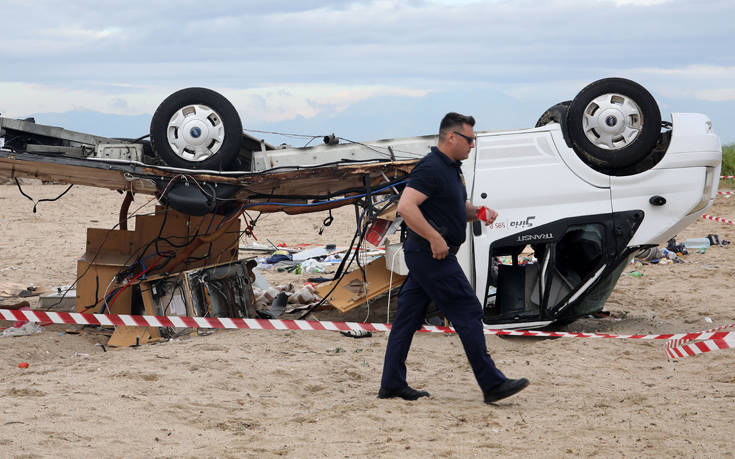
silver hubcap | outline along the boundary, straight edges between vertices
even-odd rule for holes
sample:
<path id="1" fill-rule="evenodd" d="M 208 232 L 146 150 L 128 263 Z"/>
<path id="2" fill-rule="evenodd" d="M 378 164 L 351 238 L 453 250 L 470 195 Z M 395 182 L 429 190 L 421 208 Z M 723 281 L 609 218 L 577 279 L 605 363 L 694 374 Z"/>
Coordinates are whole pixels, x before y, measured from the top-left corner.
<path id="1" fill-rule="evenodd" d="M 171 118 L 168 124 L 167 131 L 168 142 L 174 153 L 183 159 L 196 162 L 203 161 L 216 154 L 221 147 L 225 136 L 224 126 L 218 113 L 204 105 L 189 105 L 178 110 Z"/>
<path id="2" fill-rule="evenodd" d="M 640 107 L 629 97 L 618 94 L 605 94 L 596 98 L 588 104 L 584 111 L 583 122 L 583 129 L 586 136 L 594 145 L 604 149 L 615 150 L 623 148 L 633 142 L 639 136 L 643 126 L 643 118 Z"/>

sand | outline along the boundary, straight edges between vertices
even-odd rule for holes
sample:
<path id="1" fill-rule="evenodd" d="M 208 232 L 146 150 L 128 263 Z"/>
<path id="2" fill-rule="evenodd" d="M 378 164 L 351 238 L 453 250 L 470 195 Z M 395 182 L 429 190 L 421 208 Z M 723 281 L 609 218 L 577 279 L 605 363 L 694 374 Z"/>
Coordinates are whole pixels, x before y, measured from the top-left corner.
<path id="1" fill-rule="evenodd" d="M 99 336 L 69 333 L 69 326 L 47 326 L 41 334 L 18 338 L 0 337 L 0 457 L 359 457 L 574 456 L 731 457 L 735 401 L 735 351 L 724 350 L 668 363 L 661 343 L 616 340 L 564 339 L 513 339 L 487 336 L 488 346 L 499 367 L 510 377 L 528 376 L 532 384 L 518 396 L 485 406 L 456 336 L 417 334 L 408 362 L 409 383 L 433 395 L 415 402 L 376 399 L 386 340 L 384 333 L 365 339 L 351 339 L 334 332 L 226 331 L 133 348 L 103 351 Z M 685 264 L 630 266 L 644 273 L 642 279 L 624 275 L 607 303 L 608 318 L 580 320 L 560 330 L 620 333 L 653 333 L 698 331 L 734 322 L 731 295 L 735 249 L 730 245 L 687 256 Z M 14 185 L 0 185 L 0 289 L 26 285 L 49 286 L 68 284 L 75 279 L 77 258 L 82 254 L 87 226 L 108 228 L 115 224 L 122 196 L 113 191 L 76 187 L 56 203 L 40 203 L 37 214 Z M 351 207 L 334 211 L 335 221 L 321 236 L 316 233 L 327 213 L 295 217 L 278 214 L 263 216 L 255 230 L 261 241 L 348 245 L 355 223 Z M 735 242 L 733 227 L 701 219 L 677 236 L 681 239 L 714 233 Z M 385 302 L 354 311 L 349 320 L 385 320 Z M 23 190 L 35 198 L 55 197 L 66 187 L 28 183 Z M 735 199 L 718 198 L 709 214 L 735 218 Z M 304 277 L 268 272 L 269 281 L 303 283 Z M 131 210 L 148 200 L 139 195 Z M 29 362 L 29 369 L 18 369 L 18 362 Z M 340 317 L 320 312 L 320 318 Z"/>

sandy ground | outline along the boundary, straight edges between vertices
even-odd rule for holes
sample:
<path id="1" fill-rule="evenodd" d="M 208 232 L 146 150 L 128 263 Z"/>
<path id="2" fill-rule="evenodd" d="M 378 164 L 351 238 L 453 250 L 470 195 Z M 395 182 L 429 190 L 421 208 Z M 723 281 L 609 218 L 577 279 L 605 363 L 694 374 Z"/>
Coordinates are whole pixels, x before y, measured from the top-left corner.
<path id="1" fill-rule="evenodd" d="M 580 456 L 731 457 L 734 428 L 732 421 L 735 404 L 735 353 L 729 349 L 668 363 L 660 343 L 613 340 L 486 338 L 498 366 L 510 377 L 527 376 L 533 384 L 519 395 L 493 405 L 484 405 L 456 336 L 417 335 L 408 361 L 410 385 L 431 391 L 432 397 L 414 402 L 376 399 L 386 338 L 382 333 L 358 341 L 333 332 L 228 331 L 104 353 L 95 336 L 68 333 L 67 326 L 48 326 L 41 334 L 16 338 L 0 337 L 0 457 L 266 457 L 284 455 L 299 457 L 430 456 Z M 730 295 L 735 263 L 735 248 L 729 246 L 689 255 L 685 264 L 643 266 L 643 278 L 624 275 L 607 303 L 610 318 L 578 320 L 563 330 L 644 333 L 698 331 L 735 321 Z M 13 185 L 0 185 L 0 289 L 27 285 L 52 286 L 74 281 L 77 259 L 83 251 L 86 226 L 109 228 L 115 223 L 122 196 L 113 191 L 76 187 L 58 202 L 40 204 L 37 214 Z M 296 217 L 269 214 L 261 220 L 255 232 L 276 242 L 349 244 L 354 220 L 351 207 L 335 212 L 335 223 L 320 236 L 316 233 L 325 214 Z M 679 235 L 679 239 L 713 233 L 735 242 L 734 227 L 701 220 Z M 28 184 L 23 189 L 34 198 L 55 197 L 64 186 Z M 709 214 L 735 218 L 735 199 L 719 198 Z M 383 321 L 385 306 L 373 305 L 369 320 Z M 269 280 L 303 282 L 303 278 L 276 273 Z M 363 320 L 368 311 L 360 309 L 349 318 Z M 18 362 L 30 362 L 28 369 L 18 369 Z M 146 202 L 141 195 L 131 209 Z"/>

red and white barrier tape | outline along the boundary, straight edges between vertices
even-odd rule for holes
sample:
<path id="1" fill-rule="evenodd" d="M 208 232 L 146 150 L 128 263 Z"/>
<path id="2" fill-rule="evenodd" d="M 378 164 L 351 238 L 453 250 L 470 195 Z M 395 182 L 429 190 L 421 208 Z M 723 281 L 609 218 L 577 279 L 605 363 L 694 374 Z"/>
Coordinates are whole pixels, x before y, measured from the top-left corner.
<path id="1" fill-rule="evenodd" d="M 732 328 L 735 324 L 730 324 L 701 332 L 700 336 L 693 338 L 686 337 L 682 338 L 672 339 L 666 342 L 665 347 L 665 352 L 668 359 L 673 359 L 705 353 L 723 349 L 735 348 L 735 334 L 732 332 L 727 332 L 723 335 L 718 334 L 709 336 L 709 340 L 704 338 L 704 335 L 715 333 L 728 328 Z M 706 339 L 692 344 L 691 342 L 700 339 Z"/>
<path id="2" fill-rule="evenodd" d="M 735 195 L 735 191 L 718 191 L 717 194 L 720 195 Z"/>
<path id="3" fill-rule="evenodd" d="M 720 176 L 720 179 L 735 179 L 735 176 L 731 175 L 726 175 L 728 176 Z"/>
<path id="4" fill-rule="evenodd" d="M 376 331 L 390 331 L 391 324 L 346 322 L 266 319 L 167 316 L 116 315 L 112 314 L 89 314 L 32 310 L 10 310 L 0 309 L 0 319 L 14 321 L 22 321 L 64 324 L 171 327 L 176 328 L 241 329 L 290 330 L 319 330 L 342 331 L 353 330 Z M 735 323 L 711 330 L 693 333 L 637 335 L 622 335 L 603 333 L 548 332 L 544 331 L 485 329 L 484 334 L 490 335 L 545 337 L 561 337 L 615 339 L 667 340 L 666 353 L 671 359 L 735 346 L 735 332 L 726 332 L 721 330 L 735 327 Z M 432 333 L 455 333 L 454 327 L 433 326 L 425 325 L 418 331 Z M 708 340 L 714 343 L 715 348 L 704 350 L 709 344 L 683 344 L 695 340 Z"/>
<path id="5" fill-rule="evenodd" d="M 672 359 L 680 358 L 714 351 L 718 350 L 735 348 L 735 340 L 731 339 L 718 339 L 699 341 L 695 343 L 682 345 L 674 347 L 666 347 L 665 350 L 667 358 Z"/>
<path id="6" fill-rule="evenodd" d="M 718 222 L 728 224 L 735 225 L 735 224 L 732 220 L 726 219 L 719 217 L 707 215 L 708 214 L 704 214 L 703 213 L 702 218 L 715 221 Z"/>

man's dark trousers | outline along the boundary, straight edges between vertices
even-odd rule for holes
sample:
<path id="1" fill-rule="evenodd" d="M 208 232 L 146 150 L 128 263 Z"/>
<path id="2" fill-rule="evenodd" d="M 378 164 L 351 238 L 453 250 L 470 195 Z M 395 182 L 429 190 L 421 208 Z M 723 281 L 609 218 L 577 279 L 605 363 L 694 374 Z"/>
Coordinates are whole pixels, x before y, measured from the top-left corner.
<path id="1" fill-rule="evenodd" d="M 398 309 L 388 340 L 382 376 L 381 387 L 387 389 L 401 389 L 407 386 L 405 361 L 415 332 L 422 327 L 428 305 L 433 300 L 458 333 L 479 386 L 485 392 L 508 379 L 496 367 L 487 351 L 482 321 L 482 308 L 473 290 L 453 253 L 441 260 L 434 259 L 426 247 L 408 238 L 404 243 L 404 253 L 409 272 L 398 299 Z"/>

